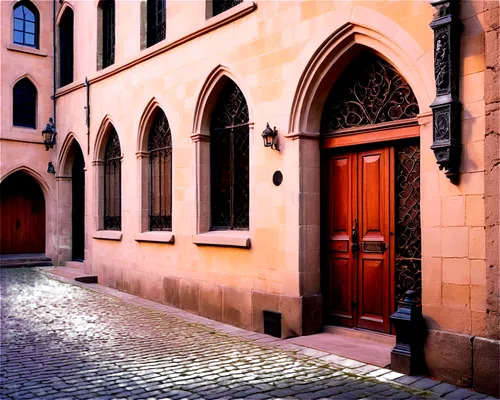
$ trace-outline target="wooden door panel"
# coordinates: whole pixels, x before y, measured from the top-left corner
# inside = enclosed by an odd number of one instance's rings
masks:
[[[355,270],[350,250],[351,244],[352,216],[352,198],[354,185],[353,181],[356,159],[354,154],[332,156],[329,160],[328,165],[328,242],[327,250],[328,254],[328,272],[327,276],[329,291],[327,298],[327,319],[334,323],[352,327],[355,319],[352,303],[354,299],[353,295],[354,287],[353,283]]]
[[[389,297],[390,288],[389,261],[389,216],[390,210],[389,175],[389,148],[382,148],[358,153],[358,184],[359,200],[357,204],[360,230],[360,247],[358,263],[358,308],[357,313],[358,317],[357,326],[388,333],[390,327],[388,318],[390,310]]]

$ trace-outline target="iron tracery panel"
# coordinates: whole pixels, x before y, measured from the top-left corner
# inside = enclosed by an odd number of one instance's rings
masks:
[[[421,304],[422,289],[421,278],[421,260],[422,256],[421,245],[420,200],[420,145],[407,143],[395,148],[396,162],[396,274],[396,302],[404,300],[406,290],[413,290],[417,292],[416,301]]]
[[[234,82],[229,81],[222,91],[212,114],[210,134],[211,138],[210,148],[211,156],[211,207],[212,229],[249,229],[249,116],[247,103],[239,87]]]
[[[168,121],[163,111],[159,110],[153,121],[149,134],[148,143],[148,147],[150,166],[150,177],[149,184],[150,204],[149,227],[151,231],[170,231],[172,228],[172,148],[171,133]]]
[[[113,127],[107,141],[105,149],[104,162],[104,230],[121,230],[121,153],[120,142],[116,131]]]
[[[413,118],[417,116],[419,110],[416,98],[409,85],[394,67],[379,57],[369,52],[365,52],[358,57],[340,76],[332,89],[324,107],[321,124],[321,133],[328,133],[339,130],[367,125]]]

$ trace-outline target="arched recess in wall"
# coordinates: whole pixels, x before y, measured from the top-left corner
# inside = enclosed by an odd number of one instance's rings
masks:
[[[173,176],[172,169],[173,157],[172,134],[168,116],[157,100],[153,98],[148,103],[140,119],[137,145],[138,175],[139,211],[140,209],[139,232],[156,231],[172,231],[172,198]]]
[[[197,214],[196,234],[203,233],[211,230],[238,229],[248,230],[252,201],[249,195],[246,191],[247,183],[241,189],[237,191],[239,196],[248,195],[244,201],[237,207],[232,205],[239,204],[236,198],[231,203],[231,209],[226,212],[230,217],[219,218],[219,223],[214,218],[215,214],[222,216],[223,212],[219,209],[223,201],[216,203],[214,197],[215,189],[211,183],[217,170],[222,171],[223,154],[216,155],[213,150],[222,148],[219,142],[223,137],[216,136],[219,145],[212,147],[210,143],[211,137],[215,131],[222,135],[226,130],[232,135],[237,135],[242,142],[238,152],[243,151],[240,158],[236,157],[229,161],[227,170],[233,174],[242,173],[241,182],[251,182],[251,178],[248,167],[248,163],[251,157],[251,139],[253,135],[253,117],[251,97],[243,82],[226,67],[220,65],[212,70],[200,88],[194,112],[192,139],[196,147],[196,167],[197,191],[196,198]],[[234,110],[234,115],[227,120],[227,124],[220,119],[216,122],[216,115],[221,116],[221,110],[226,106],[229,116]],[[239,120],[238,126],[246,132],[238,132],[236,126],[229,122],[233,117]],[[240,168],[230,164],[238,160],[243,160]],[[229,176],[227,180],[231,182],[238,182],[239,178]],[[229,190],[236,193],[236,185]],[[249,239],[247,241],[244,247],[249,247]],[[218,160],[216,164],[208,160]],[[237,115],[242,110],[243,114]],[[236,208],[243,210],[241,213]],[[229,104],[234,103],[234,107]]]
[[[70,132],[65,138],[58,157],[57,169],[58,199],[58,206],[60,210],[58,222],[60,226],[60,241],[68,246],[61,246],[60,255],[61,259],[70,260],[83,261],[85,250],[85,233],[86,229],[85,222],[85,170],[85,161],[82,149],[74,133]],[[70,226],[71,230],[66,229]],[[68,252],[63,255],[62,252]]]
[[[0,253],[4,254],[21,253],[44,253],[46,249],[46,239],[48,231],[50,212],[46,206],[51,204],[50,191],[42,176],[32,169],[23,164],[13,168],[3,176],[0,182],[0,197],[1,201],[0,212],[1,228]]]
[[[387,36],[373,27],[345,21],[317,48],[305,50],[312,57],[298,61],[304,68],[292,97],[287,138],[300,140],[299,148],[300,154],[299,188],[308,187],[299,201],[299,224],[305,227],[305,235],[299,237],[299,247],[305,251],[307,243],[321,243],[320,230],[329,229],[320,249],[308,251],[309,261],[318,266],[316,270],[307,269],[310,277],[303,282],[304,295],[322,293],[326,323],[391,333],[389,316],[395,309],[398,279],[396,275],[398,247],[398,220],[410,211],[412,222],[418,219],[418,239],[420,244],[419,171],[420,160],[419,139],[420,128],[417,119],[418,110],[429,110],[430,98],[427,82],[433,79],[433,67],[420,69],[419,60],[424,51],[405,52],[404,47],[414,51],[417,47],[403,30],[398,36],[398,26],[388,21],[386,28],[393,33]],[[352,86],[346,88],[341,85],[347,80],[347,71],[364,67],[372,68],[366,72],[369,76],[384,77],[385,81],[372,80],[363,88],[367,93],[400,84],[409,95],[409,118],[404,121],[391,121],[382,127],[377,118],[361,127],[353,123],[336,125],[324,123],[329,121],[324,114],[330,112],[332,119],[346,111],[341,107],[351,100],[341,93],[353,93],[367,75],[362,71],[353,77]],[[396,183],[400,164],[407,161],[413,166],[412,175],[401,177],[412,181],[412,203],[416,208],[408,210],[395,209],[396,196],[400,195]],[[382,266],[377,276],[365,277],[358,261],[365,259],[365,253],[378,254]],[[370,205],[372,214],[381,222],[380,235],[368,235],[365,231]],[[380,310],[366,312],[367,304],[381,304]],[[376,20],[378,13],[370,11],[359,15]],[[356,271],[341,281],[341,267],[349,271]],[[336,239],[334,232],[346,232],[346,238]],[[419,269],[414,276],[416,285],[420,285]],[[365,193],[370,193],[370,203],[362,203],[368,198]],[[378,287],[374,282],[391,282]],[[407,206],[406,198],[397,205]],[[389,225],[397,237],[390,235]],[[329,226],[323,225],[325,221],[333,221]],[[320,168],[325,178],[320,180]],[[318,210],[317,214],[303,210]],[[323,218],[318,217],[322,206]],[[299,265],[301,271],[309,266]],[[377,209],[374,204],[385,205]],[[382,20],[378,27],[384,29]],[[346,226],[336,226],[344,221]],[[366,282],[372,286],[368,288],[364,286]],[[419,251],[415,258],[422,257]],[[370,312],[373,317],[365,318]]]

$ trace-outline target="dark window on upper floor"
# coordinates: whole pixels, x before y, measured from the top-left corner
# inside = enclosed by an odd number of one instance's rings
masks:
[[[165,39],[166,35],[166,0],[147,0],[147,48]]]
[[[39,13],[35,6],[30,1],[21,1],[14,6],[13,21],[13,42],[16,44],[27,46],[35,48],[39,48]]]
[[[213,11],[212,16],[215,16],[241,3],[243,1],[241,0],[212,0]]]
[[[109,66],[114,64],[115,60],[115,0],[102,0],[100,4],[102,11],[102,68],[105,68]]]
[[[64,12],[59,24],[59,34],[60,56],[60,66],[59,64],[60,79],[59,84],[61,87],[73,82],[74,76],[73,77],[74,54],[74,14],[72,9],[68,7]]]
[[[14,85],[13,92],[13,125],[16,126],[32,128],[36,129],[36,122],[37,90],[34,84],[27,78],[23,78]]]

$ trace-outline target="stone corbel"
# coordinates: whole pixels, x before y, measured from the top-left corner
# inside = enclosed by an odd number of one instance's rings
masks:
[[[461,127],[462,105],[459,98],[460,54],[460,38],[463,27],[459,17],[460,5],[460,0],[430,0],[431,5],[436,8],[436,13],[430,25],[434,32],[434,67],[436,86],[436,98],[430,106],[433,113],[433,144],[431,148],[434,152],[440,170],[445,170],[445,174],[453,184],[458,184],[462,148],[461,139]]]

